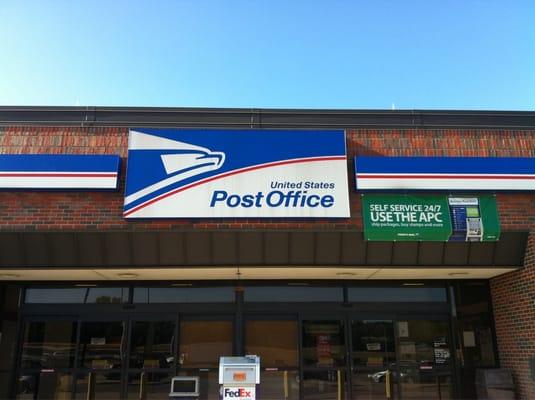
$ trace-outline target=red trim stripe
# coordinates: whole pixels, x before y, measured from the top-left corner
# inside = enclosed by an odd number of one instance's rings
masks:
[[[226,177],[265,168],[283,165],[308,162],[340,160],[346,160],[346,156],[332,156],[328,157],[319,157],[302,159],[288,160],[281,161],[267,164],[263,164],[245,168],[243,169],[231,171],[218,175],[201,180],[160,195],[123,213],[124,218],[125,217],[149,205],[168,197],[194,187]]]
[[[518,175],[398,175],[400,174],[390,175],[385,174],[383,175],[378,175],[356,174],[356,177],[362,179],[516,179],[520,180],[527,179],[535,179],[535,176],[531,175],[524,175],[526,176]]]
[[[117,173],[104,173],[100,174],[96,173],[74,173],[70,174],[64,173],[0,173],[0,177],[87,177],[91,178],[104,177],[117,177]]]

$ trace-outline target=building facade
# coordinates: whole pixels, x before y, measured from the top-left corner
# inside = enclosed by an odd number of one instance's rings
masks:
[[[535,194],[532,185],[535,173],[529,169],[535,154],[535,112],[336,111],[294,110],[0,107],[0,247],[0,398],[168,398],[170,378],[177,375],[200,376],[201,399],[218,399],[217,369],[220,355],[259,354],[263,363],[259,399],[469,399],[477,397],[476,370],[502,367],[512,371],[518,399],[535,399]],[[345,154],[337,157],[337,171],[346,174],[347,214],[276,215],[188,214],[187,207],[178,206],[178,217],[150,214],[133,217],[145,195],[133,178],[152,180],[152,160],[140,156],[160,148],[143,142],[150,133],[171,148],[165,155],[178,153],[169,137],[185,130],[196,142],[187,151],[206,178],[230,158],[194,139],[211,133],[218,141],[225,132],[239,132],[241,144],[256,134],[291,139],[288,149],[318,149],[316,132],[341,132]],[[436,195],[454,210],[454,199],[479,199],[484,221],[483,198],[490,198],[499,222],[497,236],[492,240],[382,239],[374,239],[366,218],[369,199],[389,200],[409,196],[412,205]],[[493,162],[494,178],[484,174],[462,178],[470,186],[453,186],[409,188],[387,182],[393,176],[414,178],[414,171],[392,170],[383,189],[361,189],[354,158],[380,163],[416,158],[423,171],[435,161],[441,165],[463,165]],[[48,162],[31,155],[71,155],[83,173],[42,169]],[[303,173],[329,182],[332,167],[306,167]],[[281,149],[277,145],[258,149],[242,145],[256,160]],[[182,167],[184,146],[165,171]],[[231,198],[221,190],[219,199],[233,209],[239,208]],[[493,186],[497,175],[513,181]],[[85,178],[98,178],[99,184],[85,186]],[[194,208],[203,195],[197,193],[189,203]],[[286,177],[274,172],[276,181],[285,186]],[[287,204],[312,201],[288,197]],[[416,179],[436,179],[435,171]],[[388,176],[380,169],[367,176]],[[117,175],[100,166],[110,163]],[[132,132],[145,134],[136,143]],[[117,158],[80,158],[97,155]],[[119,182],[106,187],[108,178]]]

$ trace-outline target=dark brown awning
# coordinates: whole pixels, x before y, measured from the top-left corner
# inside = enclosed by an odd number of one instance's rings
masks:
[[[140,232],[0,232],[0,268],[103,268],[202,267],[246,266],[253,267],[286,266],[324,266],[367,267],[375,266],[404,267],[410,266],[443,267],[522,267],[528,233],[524,232],[503,232],[498,242],[471,243],[459,242],[365,242],[361,232],[355,231],[200,231]]]

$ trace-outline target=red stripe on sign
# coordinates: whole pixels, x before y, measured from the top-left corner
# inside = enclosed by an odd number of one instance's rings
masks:
[[[62,173],[0,173],[0,177],[87,177],[91,178],[102,177],[116,177],[118,173],[104,173],[100,174],[94,173],[74,173],[70,174]]]
[[[322,161],[345,160],[347,156],[334,156],[330,157],[321,157],[302,159],[288,160],[254,166],[238,170],[232,171],[204,179],[176,189],[166,193],[162,194],[123,213],[124,218],[125,217],[147,206],[173,195],[200,185],[230,176],[265,168],[290,164],[309,162]]]
[[[535,176],[529,175],[524,176],[514,175],[397,175],[370,175],[356,174],[356,177],[362,179],[514,179],[522,180],[527,179],[535,179]]]

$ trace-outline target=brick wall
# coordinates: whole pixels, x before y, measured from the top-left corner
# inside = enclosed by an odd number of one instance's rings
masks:
[[[359,194],[355,193],[352,158],[357,155],[474,156],[535,156],[535,131],[470,130],[380,129],[347,129],[348,164],[351,210],[351,219],[331,219],[307,221],[300,219],[271,220],[267,219],[220,219],[127,221],[122,218],[122,211],[128,135],[128,128],[21,127],[0,128],[0,153],[9,154],[32,153],[109,154],[118,154],[123,158],[120,191],[113,192],[0,192],[0,230],[113,229],[162,229],[185,228],[206,229],[223,228],[245,228],[362,229]],[[526,230],[535,225],[535,196],[523,194],[500,194],[497,199],[503,229]]]
[[[125,161],[123,164],[122,179],[119,192],[0,192],[0,230],[9,231],[31,230],[152,229],[193,228],[197,229],[230,228],[246,228],[361,229],[360,200],[354,188],[352,158],[356,155],[423,156],[514,156],[535,157],[535,131],[474,130],[380,129],[348,129],[347,133],[348,163],[351,210],[351,219],[307,221],[299,220],[235,219],[127,221],[122,218]],[[503,366],[513,369],[522,399],[535,399],[534,382],[529,379],[528,362],[530,357],[535,357],[535,233],[531,233],[524,269],[491,280],[491,285],[500,358]],[[18,127],[0,128],[0,153],[9,154],[32,153],[112,154],[119,154],[126,162],[128,132],[126,128],[19,127]],[[497,195],[502,230],[535,231],[535,194],[502,193]]]
[[[519,399],[535,399],[535,380],[530,377],[529,363],[530,359],[535,359],[535,232],[531,232],[529,239],[527,252],[525,256],[524,269],[506,274],[495,278],[490,281],[495,320],[495,325],[501,366],[512,370],[518,390]]]

